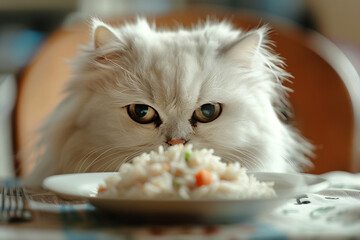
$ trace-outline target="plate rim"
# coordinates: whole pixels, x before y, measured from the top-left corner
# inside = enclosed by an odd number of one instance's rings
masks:
[[[295,176],[304,176],[307,178],[315,178],[319,181],[312,185],[304,185],[296,189],[298,191],[289,191],[287,195],[283,193],[274,197],[268,198],[258,198],[236,199],[178,199],[166,198],[156,199],[146,198],[142,199],[134,198],[108,197],[103,197],[80,194],[76,194],[63,191],[59,191],[55,189],[51,185],[51,183],[49,187],[49,182],[53,181],[57,178],[63,178],[67,176],[76,177],[76,176],[95,175],[104,175],[104,178],[113,175],[118,174],[118,172],[101,172],[79,173],[69,173],[65,174],[53,175],[48,177],[43,180],[42,187],[64,198],[71,199],[79,199],[86,200],[91,202],[100,200],[107,201],[132,202],[136,202],[140,203],[142,202],[165,203],[163,202],[170,203],[168,202],[177,203],[193,202],[200,203],[214,203],[218,202],[235,203],[251,201],[262,201],[295,197],[296,195],[320,191],[325,189],[330,186],[330,182],[326,179],[321,176],[313,174],[305,173],[293,173],[271,172],[260,172],[248,171],[247,174],[269,174]]]

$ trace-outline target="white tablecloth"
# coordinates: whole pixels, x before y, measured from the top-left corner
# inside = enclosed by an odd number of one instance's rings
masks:
[[[284,205],[262,218],[261,221],[284,233],[287,238],[301,239],[305,238],[316,239],[360,239],[360,174],[352,174],[345,172],[330,172],[321,176],[330,181],[330,188],[316,193],[309,193],[290,200]]]

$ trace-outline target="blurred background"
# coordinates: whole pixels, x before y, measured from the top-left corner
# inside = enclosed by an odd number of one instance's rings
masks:
[[[35,54],[41,45],[54,30],[60,27],[87,20],[89,16],[105,17],[109,18],[113,16],[119,17],[137,13],[151,15],[165,13],[177,8],[192,6],[201,6],[224,7],[234,9],[253,11],[289,20],[309,29],[315,30],[329,39],[341,49],[359,71],[360,57],[358,53],[360,48],[360,30],[358,26],[360,19],[358,12],[360,8],[360,1],[356,0],[226,0],[176,0],[172,1],[160,0],[65,0],[58,1],[40,0],[0,0],[0,177],[8,177],[13,175],[13,161],[14,155],[13,150],[12,113],[17,94],[17,78]]]

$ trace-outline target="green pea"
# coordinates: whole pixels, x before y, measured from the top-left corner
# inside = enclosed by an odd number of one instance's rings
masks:
[[[185,155],[185,161],[188,161],[191,156],[191,153],[190,152],[186,152]]]

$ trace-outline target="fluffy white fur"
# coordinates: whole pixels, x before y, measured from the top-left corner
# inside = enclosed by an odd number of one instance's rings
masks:
[[[66,88],[68,95],[47,120],[42,130],[42,140],[39,147],[46,147],[38,165],[27,182],[36,186],[47,176],[55,174],[83,172],[117,171],[120,164],[129,160],[140,153],[156,149],[160,145],[167,147],[166,141],[170,139],[185,139],[196,148],[214,148],[215,154],[222,157],[224,161],[238,161],[251,170],[288,172],[297,171],[311,164],[306,156],[311,154],[311,145],[290,125],[283,123],[278,114],[282,107],[287,105],[286,95],[287,89],[280,84],[290,76],[282,68],[283,63],[278,56],[272,53],[266,38],[268,30],[264,27],[245,33],[226,22],[208,21],[197,25],[190,29],[160,29],[141,18],[132,23],[127,23],[115,29],[98,20],[93,21],[93,41],[83,49],[82,54],[74,61],[75,75]],[[127,104],[146,104],[154,108],[158,113],[162,122],[157,128],[154,123],[140,125],[129,117],[126,108]],[[223,107],[222,114],[215,120],[208,123],[197,123],[194,127],[189,122],[195,109],[206,103],[221,103]]]

